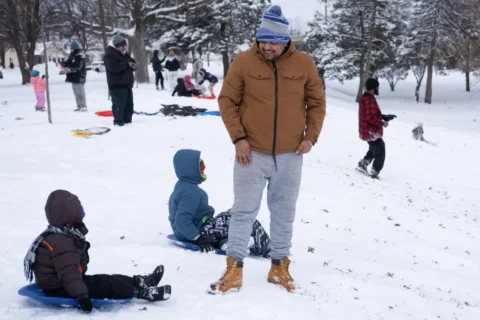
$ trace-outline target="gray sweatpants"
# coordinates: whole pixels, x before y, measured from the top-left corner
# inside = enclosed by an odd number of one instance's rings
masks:
[[[246,256],[247,248],[253,224],[259,212],[264,188],[268,182],[267,202],[270,214],[271,259],[281,259],[290,255],[291,242],[293,233],[293,223],[295,218],[296,206],[300,186],[303,161],[303,156],[292,153],[276,155],[277,169],[272,155],[252,152],[252,163],[247,167],[241,167],[236,161],[234,168],[234,204],[231,210],[232,217],[230,222],[227,255],[241,262]]]
[[[77,108],[82,109],[87,108],[86,103],[86,97],[85,93],[84,84],[82,83],[72,83],[72,86],[76,101],[77,107]]]

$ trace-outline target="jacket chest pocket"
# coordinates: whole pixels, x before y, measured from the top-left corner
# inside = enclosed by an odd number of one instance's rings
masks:
[[[263,97],[274,96],[275,91],[272,75],[269,71],[262,71],[248,70],[248,77],[246,83],[246,91],[251,92],[255,96],[259,97]]]
[[[298,72],[283,71],[282,73],[281,71],[282,84],[283,90],[289,94],[299,94],[303,95],[304,93],[305,81],[305,76],[303,72]]]

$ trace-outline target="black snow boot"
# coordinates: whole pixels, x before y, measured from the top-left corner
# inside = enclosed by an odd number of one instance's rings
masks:
[[[151,274],[144,276],[134,276],[134,286],[140,291],[143,289],[147,289],[151,287],[156,287],[160,282],[163,276],[164,270],[164,266],[159,264]]]
[[[140,290],[138,293],[137,298],[140,299],[147,300],[151,302],[158,301],[164,301],[169,299],[171,294],[171,286],[169,285],[164,285],[166,286],[156,287],[152,287]]]

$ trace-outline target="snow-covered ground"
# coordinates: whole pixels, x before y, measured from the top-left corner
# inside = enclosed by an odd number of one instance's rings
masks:
[[[74,113],[75,104],[71,88],[60,74],[51,75],[54,125],[47,124],[47,114],[34,111],[35,98],[31,86],[20,86],[20,76],[18,69],[4,71],[4,79],[0,81],[0,265],[0,319],[283,319],[402,320],[447,319],[480,320],[479,266],[480,252],[479,150],[480,145],[480,83],[469,93],[464,92],[463,75],[454,73],[446,77],[435,77],[434,102],[431,106],[413,103],[414,79],[399,83],[396,92],[391,93],[386,82],[381,82],[380,105],[385,113],[394,113],[398,116],[385,131],[388,158],[379,182],[358,175],[354,168],[367,149],[367,144],[359,140],[357,130],[357,105],[352,101],[357,83],[353,81],[345,84],[327,82],[328,113],[319,143],[305,159],[303,178],[295,229],[291,272],[301,287],[299,294],[289,294],[265,282],[270,261],[249,258],[245,261],[244,286],[240,293],[218,296],[206,295],[207,286],[219,277],[225,266],[224,257],[184,251],[168,243],[165,237],[171,232],[167,217],[167,201],[176,180],[171,159],[179,148],[195,148],[202,151],[209,179],[204,185],[217,212],[230,208],[233,199],[232,180],[234,149],[219,117],[178,118],[135,116],[133,124],[90,139],[72,137],[71,129],[112,125],[112,119],[96,117],[93,112],[110,108],[104,74],[89,73],[86,87],[89,113]],[[60,187],[79,195],[86,211],[86,222],[91,243],[89,273],[145,274],[159,264],[165,264],[166,272],[163,282],[174,287],[170,301],[155,304],[136,302],[97,311],[88,317],[70,309],[59,309],[34,303],[16,294],[17,290],[25,284],[22,261],[29,244],[46,226],[44,205],[49,192]],[[156,92],[153,85],[142,85],[134,90],[135,110],[140,111],[157,111],[161,104],[173,103],[218,109],[216,101],[171,97],[169,92]],[[426,138],[438,144],[434,146],[412,140],[411,131],[417,122],[423,122]],[[258,218],[268,227],[269,214],[265,203]],[[220,75],[221,65],[209,68]]]

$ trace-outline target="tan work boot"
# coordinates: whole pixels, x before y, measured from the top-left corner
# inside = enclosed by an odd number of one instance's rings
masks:
[[[223,294],[229,292],[237,291],[241,288],[243,279],[243,262],[241,261],[238,262],[231,257],[227,257],[227,267],[220,279],[216,282],[210,285],[209,293],[214,294]]]
[[[279,285],[286,289],[287,291],[291,292],[295,290],[294,280],[291,276],[289,272],[289,266],[291,262],[287,257],[282,258],[284,259],[278,260],[272,260],[272,264],[268,276],[268,282]]]

